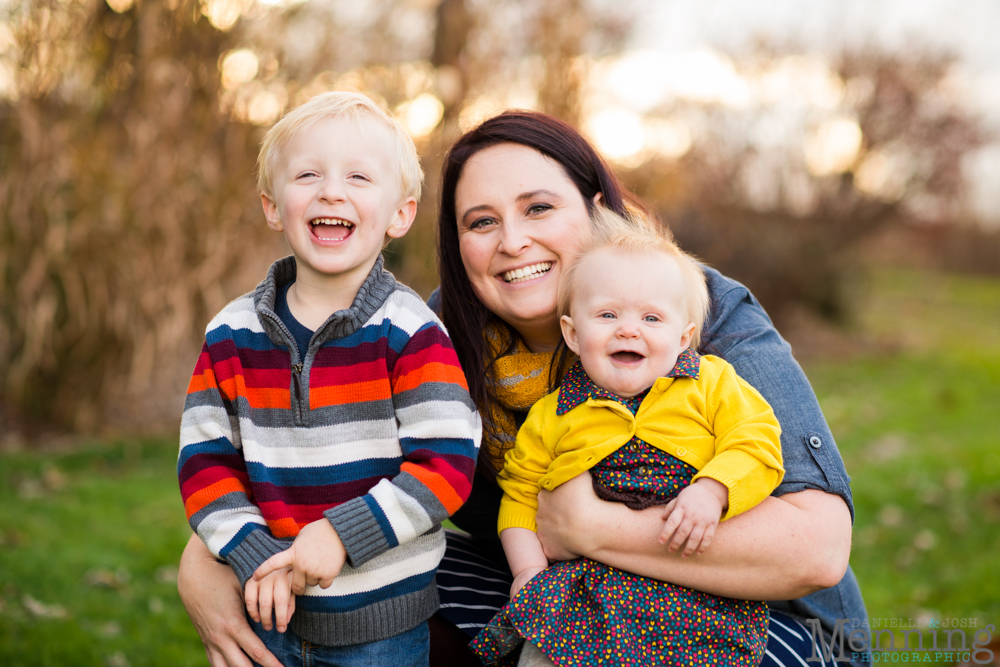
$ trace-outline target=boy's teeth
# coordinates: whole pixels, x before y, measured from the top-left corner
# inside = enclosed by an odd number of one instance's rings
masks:
[[[549,271],[553,265],[550,261],[540,263],[521,268],[506,272],[502,276],[507,283],[514,283],[521,282],[535,278]]]
[[[318,219],[313,220],[312,225],[340,225],[348,227],[353,227],[353,224],[344,220],[339,219],[328,218]]]

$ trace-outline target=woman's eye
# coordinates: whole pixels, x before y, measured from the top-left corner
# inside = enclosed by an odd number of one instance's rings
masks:
[[[475,230],[478,229],[483,229],[496,223],[495,219],[487,217],[483,217],[475,220],[469,224],[469,229]]]
[[[546,212],[552,209],[552,205],[540,203],[538,204],[533,204],[528,207],[527,211],[529,215],[538,215]]]

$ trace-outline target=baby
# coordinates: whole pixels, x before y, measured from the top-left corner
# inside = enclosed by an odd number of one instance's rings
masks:
[[[382,246],[406,233],[414,219],[422,176],[413,141],[387,113],[361,94],[336,92],[320,95],[286,115],[266,134],[259,155],[259,185],[267,225],[284,235],[294,255],[275,262],[256,290],[227,305],[212,321],[189,387],[183,415],[178,473],[189,523],[215,555],[229,563],[244,585],[247,608],[255,631],[282,664],[382,664],[424,666],[428,662],[429,638],[427,620],[439,606],[434,574],[446,546],[440,524],[469,497],[481,428],[456,355],[443,326],[418,296],[383,269]]]
[[[561,278],[558,305],[565,344],[580,357],[558,388],[533,406],[498,478],[504,494],[497,528],[513,575],[512,600],[474,641],[472,646],[487,663],[497,662],[526,638],[520,665],[691,664],[758,665],[767,640],[767,604],[722,598],[632,574],[584,558],[549,566],[534,529],[538,494],[589,470],[598,495],[638,509],[665,504],[660,542],[688,557],[708,549],[719,521],[743,513],[769,495],[783,477],[778,423],[768,403],[722,359],[695,353],[709,301],[701,267],[647,221],[627,220],[600,207],[592,218],[593,240]]]

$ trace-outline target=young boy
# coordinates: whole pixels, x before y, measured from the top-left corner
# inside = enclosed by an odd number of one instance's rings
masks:
[[[259,154],[259,189],[268,226],[284,235],[294,255],[275,262],[255,291],[232,302],[211,321],[188,391],[182,422],[178,475],[189,522],[211,551],[230,564],[244,585],[248,611],[263,642],[285,665],[310,653],[312,664],[352,664],[363,657],[372,664],[427,665],[427,620],[439,606],[434,574],[446,546],[441,524],[469,495],[481,428],[455,353],[441,323],[415,294],[383,269],[381,251],[387,240],[405,235],[413,221],[423,179],[415,147],[405,131],[368,98],[354,92],[321,94],[285,116],[266,135]]]

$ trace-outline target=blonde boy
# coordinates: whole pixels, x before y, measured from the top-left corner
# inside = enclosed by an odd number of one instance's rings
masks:
[[[178,473],[189,522],[212,552],[229,563],[244,584],[248,612],[266,646],[284,663],[307,658],[315,664],[427,664],[427,619],[439,606],[433,575],[445,547],[440,524],[464,502],[469,493],[481,430],[458,361],[443,326],[415,293],[398,283],[384,268],[380,251],[389,239],[404,236],[413,221],[423,179],[415,148],[405,131],[383,110],[361,94],[336,92],[318,96],[288,114],[266,134],[259,156],[259,186],[267,225],[284,234],[293,254],[275,263],[255,291],[229,304],[207,327],[206,339],[188,391],[182,424]]]

